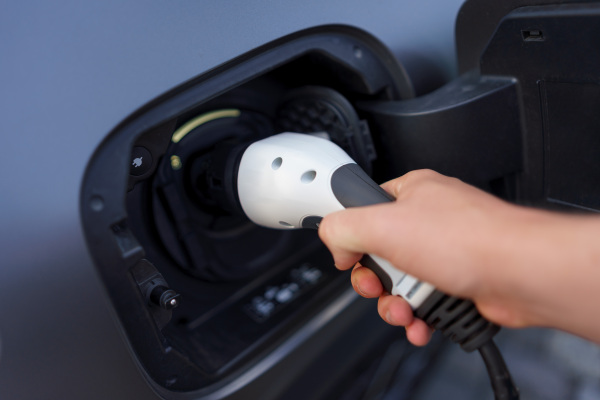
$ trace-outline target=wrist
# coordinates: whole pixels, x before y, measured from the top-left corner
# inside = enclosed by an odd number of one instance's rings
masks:
[[[480,294],[479,308],[496,322],[512,327],[535,326],[547,326],[569,331],[599,342],[600,338],[592,336],[600,334],[600,326],[594,317],[597,311],[595,306],[600,298],[596,285],[600,280],[600,218],[588,215],[570,215],[515,206],[511,206],[510,217],[506,216],[504,222],[511,228],[500,230],[494,269],[485,269],[491,276],[487,277],[490,284],[485,293]]]

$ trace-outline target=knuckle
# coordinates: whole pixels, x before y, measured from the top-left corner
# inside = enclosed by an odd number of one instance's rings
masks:
[[[413,179],[424,180],[432,180],[437,178],[441,175],[440,174],[430,169],[421,169],[419,170],[410,171],[407,175],[411,174],[410,175],[415,178]]]

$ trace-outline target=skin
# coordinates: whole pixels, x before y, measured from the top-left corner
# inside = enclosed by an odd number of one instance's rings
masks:
[[[418,170],[383,184],[383,188],[397,199],[392,203],[348,209],[326,216],[320,224],[319,235],[332,253],[337,268],[343,270],[353,268],[351,279],[355,291],[365,298],[379,297],[378,313],[389,324],[406,327],[407,337],[414,345],[425,345],[431,337],[431,331],[424,322],[414,317],[411,308],[402,298],[385,293],[377,277],[371,271],[357,263],[364,253],[374,254],[386,259],[399,269],[432,284],[445,293],[471,299],[484,317],[493,322],[510,327],[544,326],[560,329],[600,343],[600,320],[597,316],[600,303],[600,217],[593,215],[578,215],[557,213],[513,205],[455,179],[427,170]]]

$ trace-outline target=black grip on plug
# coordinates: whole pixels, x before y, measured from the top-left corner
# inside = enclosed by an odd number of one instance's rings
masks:
[[[492,339],[493,336],[499,331],[500,327],[486,320],[478,311],[473,302],[452,296],[449,296],[437,290],[435,290],[415,311],[415,315],[426,322],[431,327],[440,331],[447,337],[454,342],[460,344],[465,351],[470,352],[477,349]]]
[[[366,254],[361,258],[360,263],[361,265],[368,268],[375,273],[381,282],[385,290],[390,294],[393,288],[393,283],[388,273],[376,262],[367,254]]]
[[[337,200],[346,208],[364,206],[395,201],[396,200],[372,180],[361,167],[356,164],[347,164],[340,167],[332,174],[331,183],[332,190]],[[368,255],[364,255],[360,261],[361,265],[370,269],[375,273],[381,282],[385,290],[391,294],[393,287],[393,282],[387,272]]]
[[[346,208],[364,206],[395,201],[394,197],[390,195],[378,185],[356,164],[345,164],[337,169],[332,175],[331,180],[331,188],[337,200]]]

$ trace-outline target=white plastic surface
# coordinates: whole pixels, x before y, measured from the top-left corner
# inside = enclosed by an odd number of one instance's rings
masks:
[[[370,254],[370,256],[381,268],[387,272],[393,282],[391,294],[403,297],[410,305],[413,310],[419,307],[425,300],[435,289],[435,287],[412,276],[396,268],[386,260],[375,255]]]
[[[282,133],[256,142],[249,146],[242,157],[238,174],[238,192],[241,205],[246,215],[254,222],[260,225],[280,229],[302,228],[302,219],[307,216],[322,216],[344,208],[332,192],[330,182],[332,173],[342,165],[355,163],[344,151],[335,144],[325,139],[309,135],[293,133]]]

